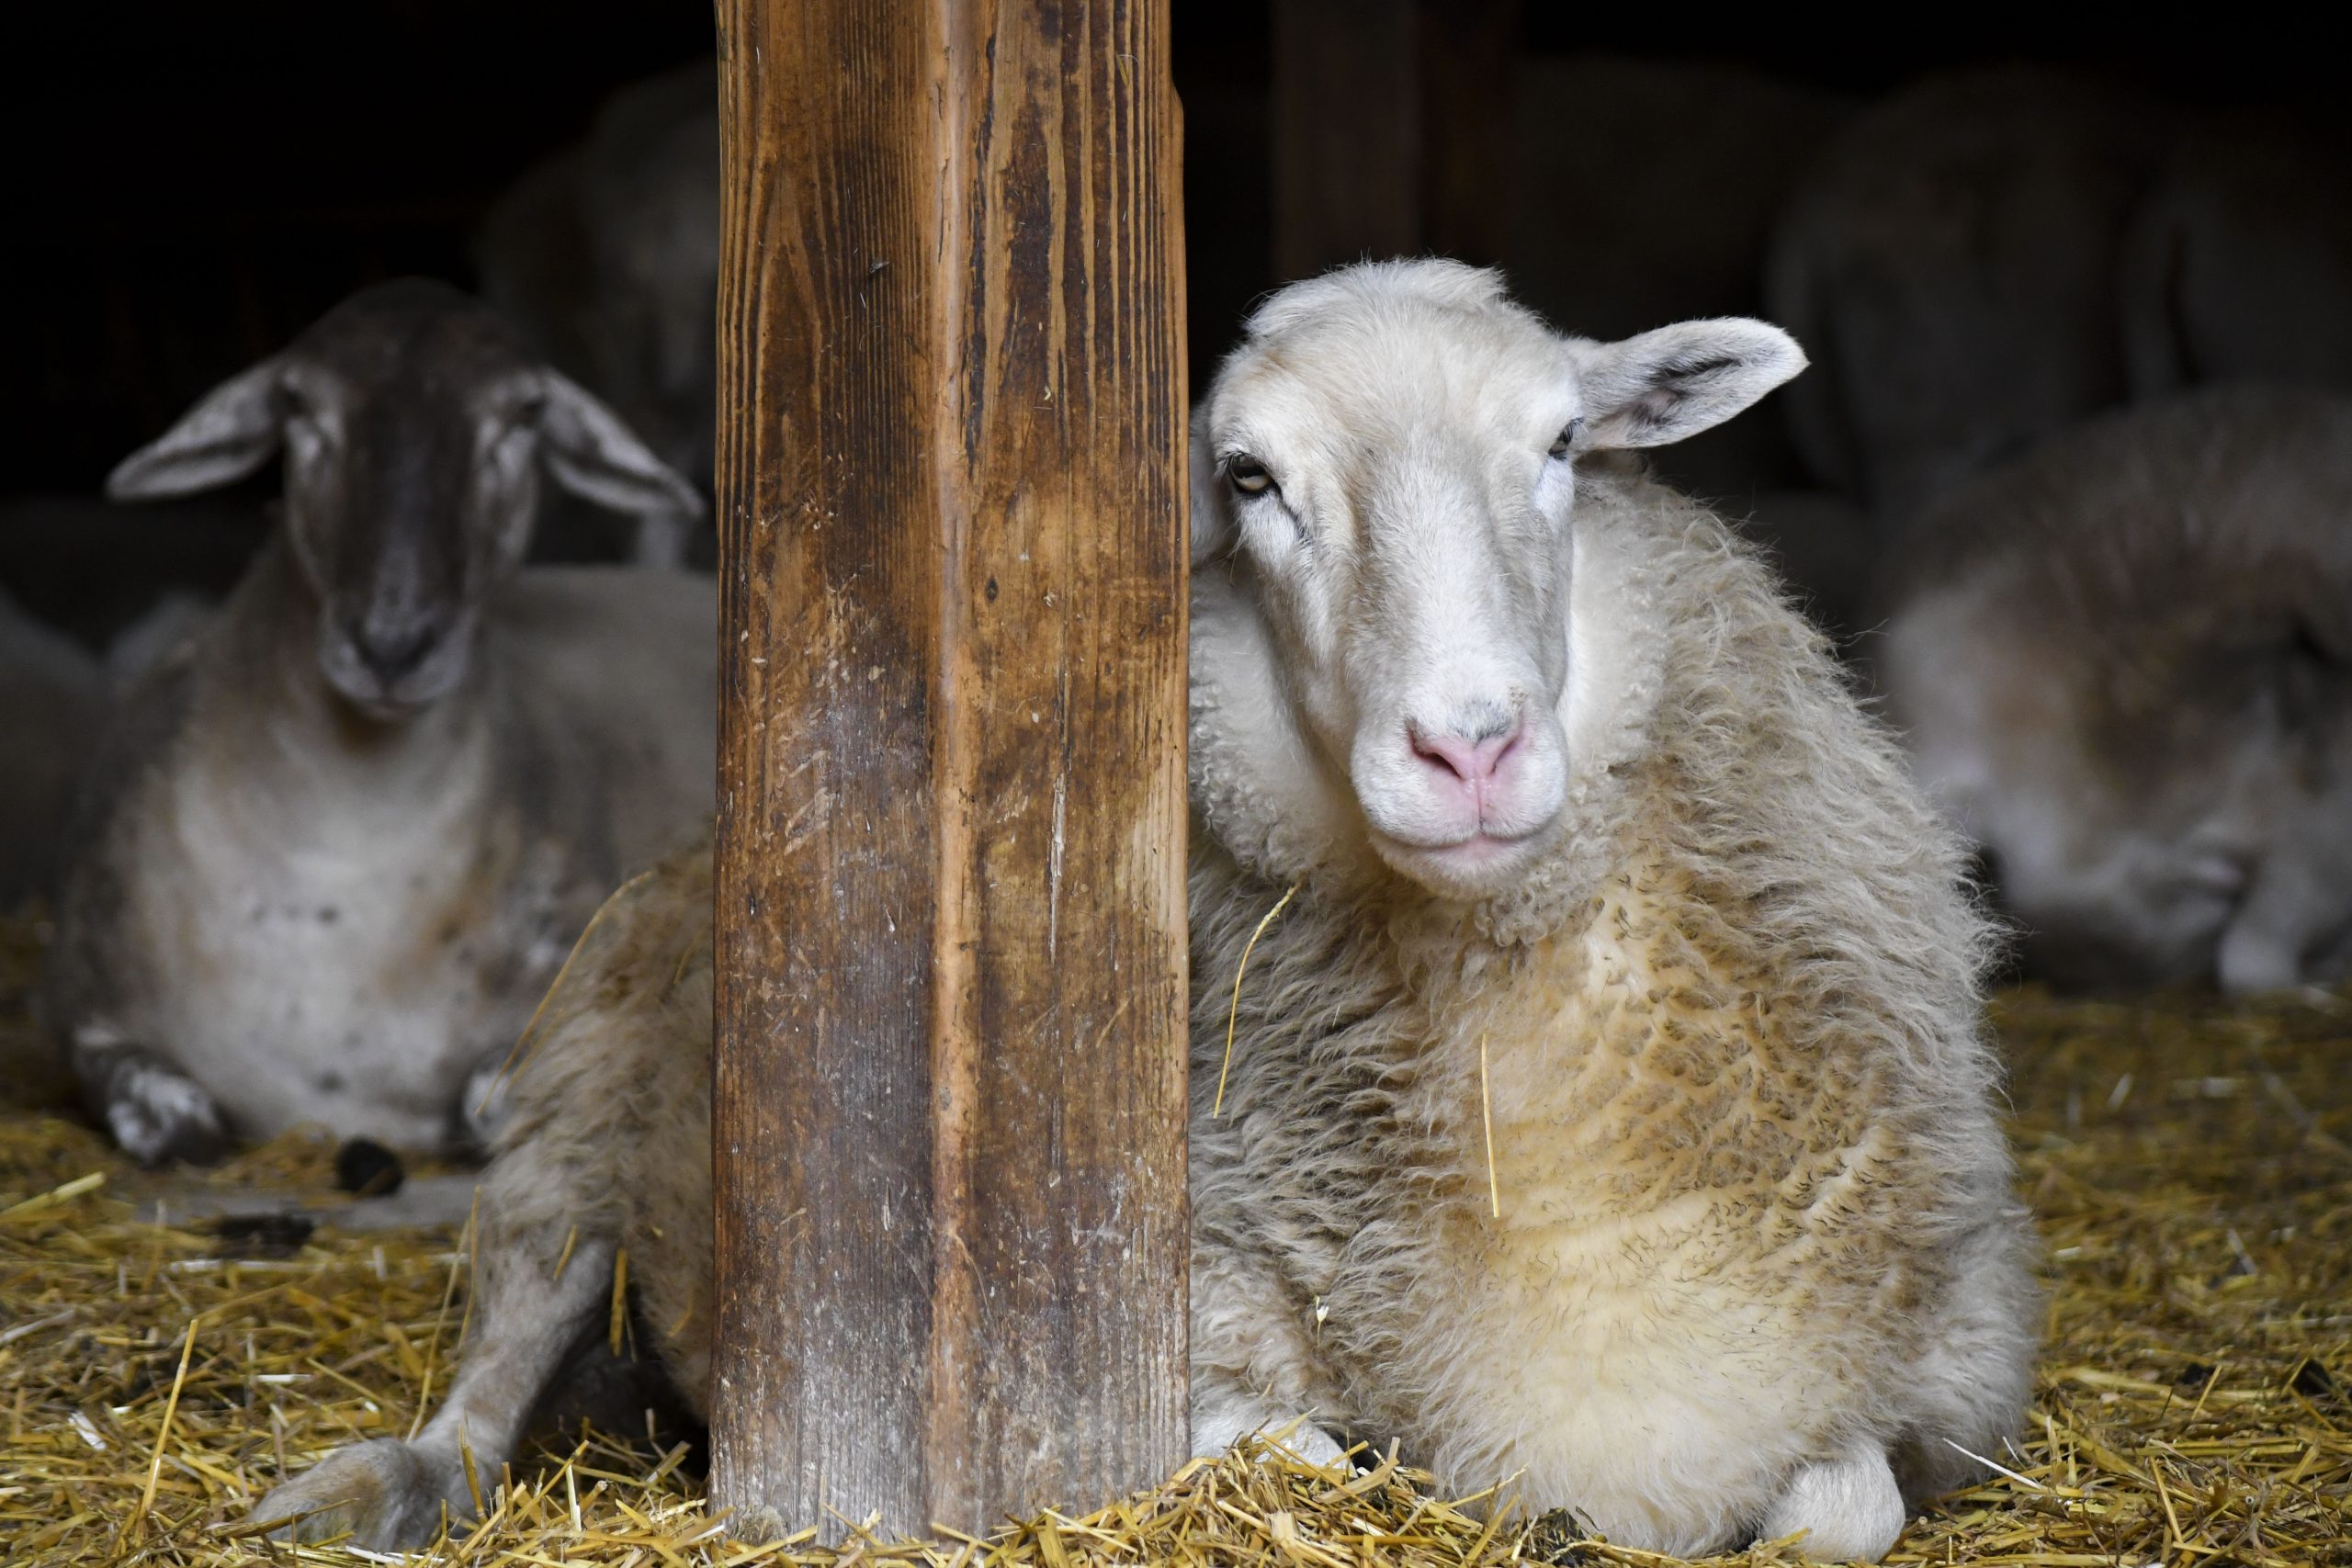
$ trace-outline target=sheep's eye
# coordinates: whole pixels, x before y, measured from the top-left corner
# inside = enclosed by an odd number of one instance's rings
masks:
[[[1260,460],[1246,454],[1237,454],[1227,459],[1226,466],[1227,478],[1238,492],[1246,495],[1261,494],[1273,487],[1272,476]]]
[[[1565,459],[1569,456],[1572,446],[1583,424],[1583,420],[1580,416],[1572,420],[1561,430],[1549,448],[1548,455],[1555,459]]]

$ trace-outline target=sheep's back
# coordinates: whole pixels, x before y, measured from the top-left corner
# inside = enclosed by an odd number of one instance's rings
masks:
[[[674,855],[620,888],[596,914],[515,1052],[508,1121],[499,1134],[499,1157],[485,1189],[485,1247],[509,1237],[537,1252],[547,1252],[577,1228],[614,1239],[624,1251],[638,1320],[683,1397],[698,1415],[707,1409],[712,1258],[709,1097],[713,1012],[711,856],[707,843]]]

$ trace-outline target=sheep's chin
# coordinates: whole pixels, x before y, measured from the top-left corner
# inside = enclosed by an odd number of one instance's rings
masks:
[[[463,681],[467,662],[461,658],[437,658],[403,678],[386,683],[351,660],[325,661],[322,671],[330,688],[352,714],[378,725],[400,725],[413,719],[449,694]]]
[[[1492,897],[1517,885],[1552,836],[1548,827],[1510,840],[1482,833],[1454,844],[1432,847],[1411,844],[1373,829],[1369,835],[1374,850],[1392,870],[1440,897],[1465,901]]]

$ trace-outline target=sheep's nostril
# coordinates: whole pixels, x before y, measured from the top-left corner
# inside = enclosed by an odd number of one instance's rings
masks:
[[[379,679],[390,682],[414,671],[430,652],[438,637],[430,626],[390,628],[362,626],[352,632],[352,643],[362,662]]]
[[[1512,725],[1509,729],[1475,738],[1450,734],[1427,734],[1416,728],[1408,730],[1414,752],[1430,763],[1444,769],[1464,784],[1477,784],[1492,779],[1507,755],[1516,748],[1523,732],[1523,725]]]
[[[1481,743],[1483,747],[1491,747],[1491,754],[1487,763],[1487,773],[1489,776],[1500,771],[1504,763],[1518,748],[1525,731],[1524,721],[1515,724],[1504,736]]]
[[[1462,783],[1469,783],[1475,764],[1473,749],[1465,743],[1449,737],[1430,737],[1414,733],[1411,737],[1412,750],[1424,761],[1448,773]]]

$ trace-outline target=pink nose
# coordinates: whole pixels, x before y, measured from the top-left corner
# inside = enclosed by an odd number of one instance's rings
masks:
[[[1483,787],[1491,784],[1502,763],[1521,739],[1523,720],[1503,732],[1475,739],[1455,735],[1428,735],[1413,729],[1410,736],[1414,752],[1432,765],[1449,772],[1464,786],[1474,793],[1483,793]]]

